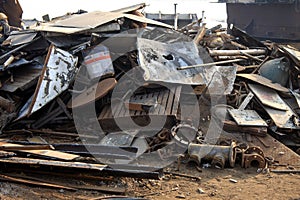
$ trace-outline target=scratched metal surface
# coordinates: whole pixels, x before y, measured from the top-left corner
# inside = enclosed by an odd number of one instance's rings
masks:
[[[204,63],[203,59],[199,55],[199,51],[194,42],[187,42],[181,41],[174,43],[165,43],[142,38],[138,38],[139,64],[144,71],[144,79],[147,81],[153,81],[184,84],[195,85],[208,85],[211,94],[229,94],[232,89],[236,74],[236,67],[232,66],[214,66],[198,67],[185,70],[177,70],[178,67],[202,64]]]
[[[55,47],[56,46],[51,46],[48,53],[43,70],[42,74],[39,79],[37,87],[35,91],[33,100],[31,105],[29,115],[35,112],[44,106],[68,88],[70,83],[73,79],[75,75],[77,70],[76,65],[77,67],[78,58],[65,51]]]

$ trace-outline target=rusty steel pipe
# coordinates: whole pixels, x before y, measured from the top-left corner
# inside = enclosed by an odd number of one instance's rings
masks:
[[[234,167],[235,162],[236,158],[236,151],[235,146],[236,148],[236,143],[232,141],[231,146],[212,145],[208,144],[195,144],[193,143],[189,144],[188,149],[188,154],[190,158],[190,159],[194,160],[200,165],[202,160],[207,160],[211,161],[211,165],[216,168],[220,168],[222,169],[224,168],[226,163],[228,163],[230,167]]]

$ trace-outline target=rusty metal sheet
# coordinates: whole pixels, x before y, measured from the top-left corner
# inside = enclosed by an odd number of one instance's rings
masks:
[[[288,93],[289,91],[290,90],[286,88],[277,83],[272,83],[272,81],[268,79],[257,74],[237,74],[237,77],[242,77],[255,82],[280,92]]]
[[[44,23],[39,26],[35,27],[34,30],[40,31],[57,32],[61,33],[70,34],[89,30],[113,21],[119,18],[125,17],[136,21],[150,24],[160,26],[167,28],[172,28],[172,26],[159,22],[134,15],[130,14],[126,14],[117,12],[109,12],[95,11],[93,12],[73,15],[65,19],[55,21],[55,22]]]
[[[70,83],[73,79],[75,75],[77,70],[76,65],[77,67],[78,58],[72,55],[66,51],[59,49],[52,45],[51,45],[49,49],[48,53],[42,73],[39,79],[29,111],[29,115],[35,112],[44,106],[68,88]]]
[[[79,95],[77,96],[68,103],[67,106],[69,108],[74,108],[82,106],[95,101],[103,97],[116,86],[117,82],[114,78],[108,78],[103,80],[89,88]]]
[[[299,129],[299,127],[296,127],[293,121],[294,121],[293,118],[295,118],[295,120],[298,120],[296,116],[298,116],[290,109],[286,111],[279,110],[275,109],[265,106],[263,106],[263,107],[270,116],[276,125],[276,126],[280,128],[291,129]]]
[[[262,106],[272,119],[276,125],[276,126],[280,128],[292,129],[296,129],[300,128],[298,127],[294,124],[294,120],[297,120],[297,116],[287,104],[281,99],[277,93],[274,94],[274,91],[269,91],[270,89],[266,87],[258,85],[250,84],[249,83],[249,87],[262,103]],[[279,107],[284,108],[287,110],[280,110],[275,106],[281,106]]]
[[[281,98],[277,93],[276,91],[271,89],[264,86],[252,84],[248,84],[248,85],[252,91],[256,96],[262,103],[262,104],[270,107],[276,109],[281,110],[285,110],[283,111],[289,110],[289,107],[287,105]]]
[[[236,123],[240,126],[267,126],[266,122],[261,118],[255,110],[244,110],[232,109],[228,109],[229,114],[232,116]]]

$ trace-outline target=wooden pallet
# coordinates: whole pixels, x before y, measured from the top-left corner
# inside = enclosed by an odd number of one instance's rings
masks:
[[[98,118],[100,124],[103,130],[108,132],[115,131],[120,131],[121,129],[116,125],[116,120],[122,129],[126,128],[126,130],[134,129],[141,125],[145,129],[147,129],[147,125],[151,122],[151,128],[149,125],[149,129],[155,128],[160,129],[164,127],[172,127],[176,122],[176,117],[178,113],[179,102],[181,90],[181,86],[177,86],[170,89],[171,90],[165,89],[145,94],[132,96],[131,99],[139,99],[139,101],[144,99],[146,101],[151,98],[157,99],[158,105],[147,113],[143,111],[130,110],[126,107],[124,102],[112,103],[112,106],[110,105],[105,106],[101,112]],[[161,127],[162,121],[166,121],[163,127]],[[136,126],[132,126],[132,120],[134,121]],[[154,126],[157,124],[157,127]]]

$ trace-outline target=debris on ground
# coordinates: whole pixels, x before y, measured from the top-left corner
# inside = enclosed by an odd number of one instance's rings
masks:
[[[197,34],[190,34],[189,27],[193,32],[196,26],[186,26],[176,31],[170,25],[145,18],[139,11],[146,4],[141,4],[109,12],[78,12],[55,18],[47,22],[40,22],[24,30],[14,31],[2,42],[0,50],[0,152],[0,180],[58,189],[62,194],[66,191],[89,190],[99,191],[105,194],[130,195],[143,198],[159,193],[142,193],[127,194],[128,177],[134,178],[136,187],[151,188],[160,188],[159,183],[144,180],[181,177],[200,181],[201,177],[166,170],[168,166],[175,163],[178,171],[183,163],[196,162],[195,167],[200,171],[210,168],[222,170],[235,167],[252,168],[262,172],[287,173],[298,173],[300,169],[300,123],[299,119],[300,109],[300,51],[292,47],[267,41],[258,41],[232,25],[227,31],[219,26],[208,29],[204,24],[197,27]],[[162,188],[159,194],[177,191],[176,198],[188,199],[189,194],[180,191],[180,187]],[[198,193],[214,196],[219,192],[198,187]],[[228,182],[241,184],[236,179],[230,178]],[[64,183],[61,179],[67,178],[75,181]]]

